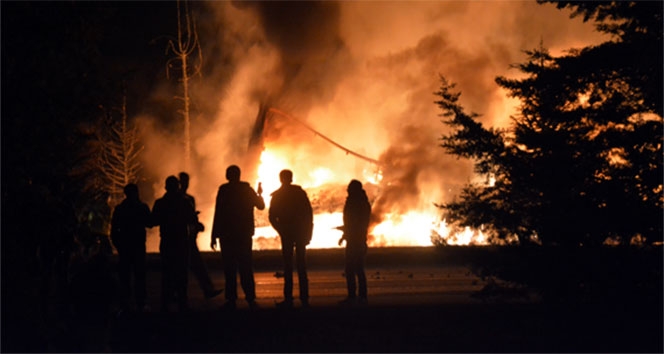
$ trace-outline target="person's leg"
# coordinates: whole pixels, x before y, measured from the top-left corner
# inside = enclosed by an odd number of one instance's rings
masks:
[[[306,244],[299,242],[296,245],[296,259],[298,275],[299,287],[299,297],[303,304],[307,306],[309,298],[308,285],[308,281],[306,265]]]
[[[173,294],[174,290],[173,283],[173,261],[171,255],[172,252],[169,245],[164,243],[163,238],[160,247],[161,268],[162,272],[161,291],[161,310],[164,311],[168,310]]]
[[[187,247],[187,243],[186,239],[182,239],[178,244],[178,248],[175,257],[176,264],[175,265],[175,282],[178,304],[180,310],[184,310],[188,309],[188,293],[187,295],[189,265],[188,258],[189,250]]]
[[[133,265],[134,275],[134,292],[137,306],[138,310],[142,310],[146,304],[146,251],[145,244],[138,247],[134,253]]]
[[[290,241],[284,241],[284,238],[282,236],[282,251],[284,271],[284,297],[286,302],[292,302],[293,296],[292,297],[293,283],[293,243]]]
[[[131,290],[131,267],[132,263],[130,254],[127,253],[131,250],[122,249],[122,252],[118,251],[118,273],[120,284],[120,290],[121,300],[120,298],[121,307],[126,310],[130,308]]]
[[[198,247],[196,241],[196,236],[190,236],[189,243],[189,256],[190,268],[200,287],[206,297],[212,296],[215,290],[208,272],[207,268],[204,263]]]
[[[230,241],[224,241],[221,245],[221,249],[222,261],[224,269],[225,283],[225,297],[227,301],[236,301],[237,297],[237,253],[235,245]]]
[[[256,297],[255,292],[255,285],[252,260],[252,241],[251,237],[246,237],[242,242],[240,249],[239,262],[240,282],[241,281],[242,288],[245,294],[245,299],[250,303],[254,301]]]
[[[364,268],[365,258],[367,250],[367,244],[363,244],[361,249],[358,255],[356,271],[357,276],[358,280],[359,292],[359,296],[361,300],[367,300],[367,282]]]
[[[354,299],[356,296],[355,270],[355,264],[354,253],[351,245],[347,245],[345,252],[345,274],[347,287],[348,297],[350,299]]]

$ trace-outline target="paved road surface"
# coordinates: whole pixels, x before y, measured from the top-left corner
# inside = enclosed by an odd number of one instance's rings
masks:
[[[405,248],[392,250],[372,250],[372,258],[368,259],[366,271],[370,301],[372,305],[478,303],[482,301],[470,296],[478,291],[487,283],[470,272],[467,266],[442,262],[436,259],[433,248]],[[331,250],[310,250],[308,256],[308,271],[311,305],[335,305],[347,295],[345,280],[343,276],[343,249],[333,249]],[[261,251],[255,258],[255,274],[257,301],[262,307],[274,307],[274,302],[283,300],[283,282],[279,251]],[[205,300],[196,280],[190,275],[188,292],[193,310],[198,311],[214,310],[222,305],[225,299],[223,294],[212,300]],[[153,254],[148,277],[149,301],[156,309],[159,304],[160,275],[157,256]],[[224,288],[224,280],[219,253],[204,253],[203,255],[213,281],[218,288]],[[298,297],[297,274],[294,274],[294,298]],[[239,299],[245,298],[238,283]],[[244,301],[239,301],[238,305],[245,307]],[[513,299],[521,301],[525,299]]]
[[[276,309],[274,303],[282,298],[283,279],[274,275],[280,268],[279,252],[265,252],[255,255],[257,292],[260,309],[251,312],[242,300],[236,312],[219,311],[224,296],[205,301],[195,281],[190,281],[189,292],[193,311],[188,313],[129,313],[114,322],[110,345],[113,351],[126,352],[501,352],[662,352],[661,325],[652,311],[662,311],[634,304],[612,307],[589,304],[543,304],[535,297],[508,296],[500,298],[480,299],[470,296],[486,284],[472,274],[463,263],[440,259],[431,249],[376,250],[367,256],[367,273],[369,277],[369,307],[341,307],[336,303],[346,295],[342,268],[343,254],[339,250],[311,252],[309,256],[311,308],[287,310]],[[205,254],[216,285],[223,286],[223,277],[218,263],[219,254]],[[150,276],[149,296],[151,302],[158,306],[159,276],[154,266]]]
[[[480,290],[485,283],[462,266],[439,268],[428,266],[403,266],[391,269],[383,267],[371,267],[366,270],[369,296],[372,305],[389,304],[460,303],[476,303],[481,301],[471,297],[472,293]],[[347,295],[345,279],[342,270],[330,270],[312,269],[308,272],[311,306],[335,304]],[[283,278],[279,269],[274,271],[259,271],[255,273],[256,290],[258,304],[267,307],[273,306],[274,302],[283,300]],[[210,300],[204,300],[202,291],[195,280],[190,278],[188,292],[193,310],[210,310],[220,306],[224,301],[224,294]],[[149,302],[155,306],[159,303],[159,284],[160,274],[152,271],[149,275],[150,283]],[[223,273],[217,269],[212,269],[210,273],[216,286],[220,288],[224,288]],[[297,274],[294,274],[294,298],[298,297]],[[245,298],[238,283],[239,299]],[[244,301],[239,301],[237,305],[244,306]]]
[[[531,294],[500,292],[501,296],[479,298],[472,295],[487,284],[469,272],[468,259],[480,259],[500,250],[460,248],[450,248],[441,253],[432,248],[394,248],[390,249],[370,249],[367,258],[367,274],[369,278],[369,307],[341,307],[337,302],[346,296],[343,276],[343,249],[312,250],[308,255],[312,307],[287,310],[275,309],[274,302],[281,300],[283,279],[274,275],[282,269],[279,251],[264,251],[254,253],[259,309],[251,312],[243,301],[239,302],[240,308],[235,312],[219,311],[224,296],[206,301],[194,280],[190,279],[189,290],[192,312],[127,312],[114,316],[78,314],[75,318],[64,311],[57,297],[46,297],[51,310],[47,311],[48,318],[40,319],[38,284],[26,278],[22,297],[15,296],[5,303],[7,288],[3,290],[3,326],[3,352],[198,352],[541,352],[663,352],[662,305],[632,301],[592,303],[544,303]],[[149,255],[148,291],[150,307],[159,309],[160,274],[158,255]],[[207,252],[204,257],[217,286],[223,286],[220,255]]]

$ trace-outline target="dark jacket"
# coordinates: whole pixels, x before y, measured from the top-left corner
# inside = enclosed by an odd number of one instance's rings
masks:
[[[364,190],[359,190],[361,191],[349,194],[346,200],[343,211],[344,231],[344,238],[349,242],[366,242],[371,212],[371,206]]]
[[[139,200],[124,199],[114,210],[111,222],[111,239],[116,249],[120,250],[129,247],[133,248],[139,245],[144,245],[146,241],[146,227],[150,227],[150,211],[148,206]]]
[[[152,212],[152,222],[154,226],[160,226],[160,235],[162,239],[181,238],[185,238],[188,234],[188,225],[193,224],[197,222],[197,217],[194,209],[190,202],[186,199],[182,193],[178,192],[166,192],[162,198],[156,200]]]
[[[255,228],[254,223],[254,206],[259,210],[263,210],[265,206],[263,198],[257,194],[247,182],[238,181],[226,183],[220,186],[217,194],[214,219],[212,229],[212,240],[219,239],[223,242],[226,237],[250,237],[254,235]]]
[[[286,238],[295,241],[304,241],[308,244],[312,238],[313,224],[313,210],[306,192],[299,185],[282,185],[279,189],[272,193],[272,197],[269,212],[269,219],[271,224],[278,232],[282,238]]]

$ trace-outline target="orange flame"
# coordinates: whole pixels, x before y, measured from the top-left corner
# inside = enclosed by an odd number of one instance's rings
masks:
[[[488,240],[482,232],[472,230],[468,228],[461,233],[453,233],[448,229],[444,220],[440,221],[440,211],[433,206],[428,210],[414,210],[401,214],[390,213],[382,216],[382,221],[371,229],[368,243],[369,247],[414,246],[433,246],[432,235],[441,237],[449,245],[488,244]],[[341,205],[335,210],[328,212],[319,212],[314,215],[314,233],[309,248],[332,248],[339,247],[338,241],[342,234],[337,227],[343,224]],[[265,193],[266,206],[270,203],[270,194],[279,187],[279,182],[275,178],[281,169],[288,168],[287,159],[281,157],[279,149],[275,147],[265,148],[260,157],[260,164],[258,168],[258,181],[262,182]],[[280,245],[277,232],[267,223],[266,215],[261,215],[258,211],[254,249],[279,249]],[[348,181],[339,181],[334,172],[324,167],[307,168],[308,173],[302,178],[302,185],[305,189],[318,187],[333,183],[344,185]],[[380,181],[380,171],[376,172],[365,171],[365,179],[370,180],[364,183],[373,184]],[[345,191],[343,196],[337,196],[340,200],[345,198]]]

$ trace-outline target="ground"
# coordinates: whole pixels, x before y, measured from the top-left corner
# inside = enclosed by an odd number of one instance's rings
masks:
[[[194,280],[190,279],[189,290],[192,312],[157,312],[160,276],[157,254],[149,258],[149,301],[153,310],[145,313],[129,312],[110,317],[108,331],[94,332],[94,326],[83,326],[94,340],[89,343],[50,345],[43,350],[39,346],[10,347],[8,351],[67,351],[160,352],[662,352],[662,308],[637,302],[612,305],[587,303],[550,303],[542,301],[536,292],[521,288],[514,288],[477,277],[461,257],[444,257],[432,247],[372,249],[367,257],[367,274],[369,278],[369,306],[345,308],[337,303],[345,297],[342,250],[311,250],[308,255],[311,302],[310,308],[300,308],[298,301],[294,310],[277,309],[274,304],[281,299],[280,255],[275,251],[255,252],[256,281],[259,309],[252,311],[240,300],[238,310],[231,312],[220,310],[224,295],[206,301]],[[219,253],[203,255],[216,285],[224,287]],[[3,341],[7,332],[3,327]]]

